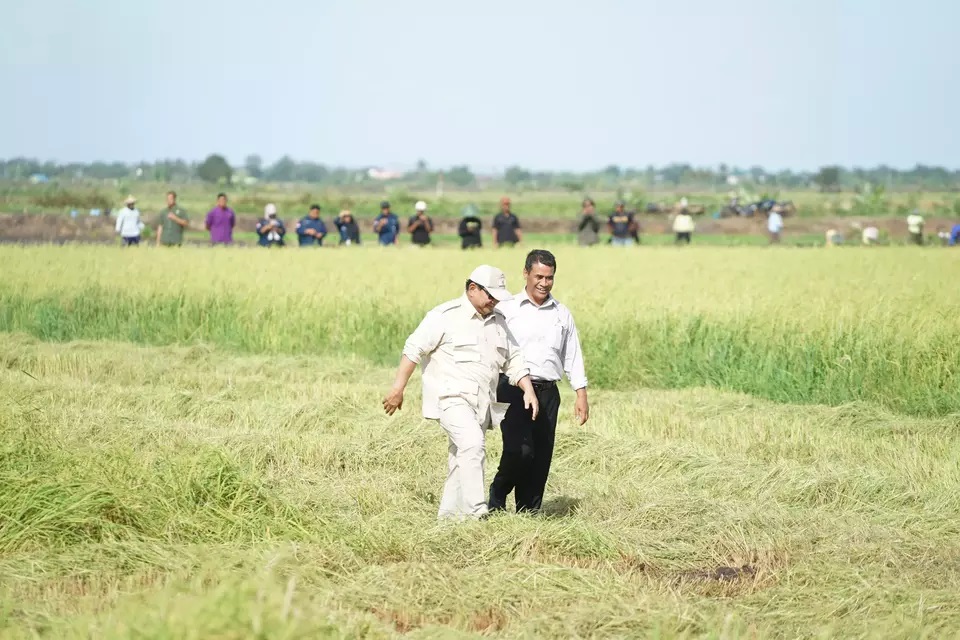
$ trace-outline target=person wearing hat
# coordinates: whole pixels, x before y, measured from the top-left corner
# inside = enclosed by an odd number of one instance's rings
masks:
[[[522,388],[523,411],[535,419],[539,411],[539,406],[525,361],[524,355],[506,324],[505,316],[496,309],[497,304],[511,299],[503,271],[488,265],[482,265],[473,270],[466,282],[463,295],[431,309],[405,343],[394,384],[381,402],[388,416],[402,408],[405,388],[418,363],[422,368],[422,414],[425,419],[438,421],[448,438],[448,473],[438,511],[438,518],[481,518],[488,512],[484,486],[485,430],[499,425],[507,406],[496,401],[497,387],[501,372],[506,375],[507,383]]]
[[[511,201],[509,197],[503,196],[500,201],[501,211],[495,217],[493,221],[492,236],[493,243],[495,247],[499,247],[503,245],[512,246],[522,241],[522,232],[518,217],[511,211]]]
[[[184,232],[189,223],[189,218],[186,211],[177,205],[177,195],[173,190],[167,192],[167,207],[159,213],[157,224],[157,246],[178,247],[182,245]]]
[[[615,203],[615,211],[609,216],[607,225],[608,230],[611,234],[611,244],[615,246],[632,246],[635,241],[635,222],[633,213],[625,211],[625,202],[620,200]]]
[[[265,206],[264,213],[264,217],[256,224],[256,231],[258,235],[258,245],[266,247],[284,247],[285,226],[282,221],[277,218],[277,207],[273,203],[269,203]]]
[[[427,204],[423,201],[418,201],[415,206],[416,214],[409,219],[407,230],[411,235],[411,241],[414,246],[425,246],[430,244],[431,240],[431,234],[435,228],[432,219],[426,215]]]
[[[523,269],[525,289],[498,307],[524,354],[538,402],[538,414],[532,417],[526,412],[518,392],[501,377],[498,389],[498,400],[509,405],[501,424],[503,448],[497,472],[490,486],[488,508],[492,511],[505,510],[507,497],[513,490],[517,512],[540,512],[552,460],[560,401],[558,383],[565,374],[576,395],[574,417],[580,427],[588,420],[587,380],[582,349],[576,325],[569,309],[553,297],[552,292],[557,265],[556,258],[551,252],[537,249],[527,253]]]
[[[381,213],[374,219],[373,228],[378,235],[378,241],[381,246],[393,246],[398,245],[400,225],[398,217],[390,211],[390,202],[384,201],[380,203]]]
[[[323,239],[327,233],[327,228],[320,216],[321,208],[319,204],[312,204],[307,216],[303,217],[297,224],[296,229],[298,240],[300,246],[322,246]]]
[[[142,230],[145,226],[141,219],[141,215],[139,211],[135,206],[137,200],[130,194],[124,202],[125,206],[118,214],[115,227],[117,233],[121,236],[123,246],[138,246]]]
[[[360,229],[350,210],[342,210],[336,219],[334,219],[333,224],[337,229],[340,237],[339,244],[347,246],[361,244]]]

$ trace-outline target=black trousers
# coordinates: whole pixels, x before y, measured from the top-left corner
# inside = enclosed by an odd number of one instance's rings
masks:
[[[536,420],[530,420],[530,410],[523,407],[523,390],[510,384],[505,377],[501,377],[497,393],[499,402],[504,402],[510,405],[500,426],[503,442],[503,451],[497,472],[491,485],[488,506],[490,510],[506,510],[506,499],[510,492],[515,491],[516,512],[540,510],[552,459],[560,400],[560,395],[556,383],[534,386],[539,405],[539,412]]]

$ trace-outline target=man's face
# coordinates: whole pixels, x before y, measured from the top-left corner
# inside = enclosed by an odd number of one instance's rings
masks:
[[[584,213],[587,215],[592,215],[594,214],[595,208],[593,204],[591,203],[587,203],[584,207]]]
[[[547,299],[553,287],[554,281],[555,268],[546,266],[539,263],[534,263],[529,271],[524,270],[523,274],[526,282],[525,289],[529,297],[537,304],[543,304]]]
[[[484,289],[475,283],[471,283],[467,292],[467,297],[481,316],[486,316],[492,313],[499,301],[494,298]]]
[[[175,206],[176,202],[176,196],[173,194],[167,194],[166,198],[167,200],[167,207],[171,207]]]
[[[618,214],[622,214],[624,211],[624,205],[620,204],[619,203],[616,207],[616,211]]]
[[[217,206],[221,208],[225,208],[227,204],[227,198],[224,196],[220,196],[217,200]]]
[[[510,212],[510,208],[511,204],[509,200],[506,200],[501,202],[501,211],[506,214]]]
[[[385,207],[381,209],[381,215],[386,216],[388,216],[390,213],[390,209],[389,207]]]
[[[314,208],[309,211],[309,216],[311,219],[315,219],[319,218],[320,214],[320,210]]]

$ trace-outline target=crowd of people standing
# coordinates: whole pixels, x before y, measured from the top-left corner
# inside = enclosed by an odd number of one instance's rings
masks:
[[[600,231],[603,227],[609,235],[607,242],[614,246],[634,246],[640,242],[640,226],[634,212],[627,210],[625,201],[616,201],[613,212],[604,219],[597,212],[594,200],[585,198],[576,225],[577,243],[582,246],[592,246],[601,243]],[[421,200],[414,205],[414,214],[403,224],[387,200],[380,203],[380,211],[373,221],[372,229],[380,246],[397,246],[403,232],[408,233],[412,246],[431,246],[435,227],[434,221],[427,213],[427,203]],[[166,195],[166,206],[155,219],[156,245],[161,246],[181,246],[191,218],[177,202],[177,194],[170,190]],[[211,245],[233,245],[237,219],[235,211],[229,207],[227,194],[219,193],[214,207],[207,212],[203,222]],[[523,241],[523,228],[508,196],[500,199],[500,211],[494,216],[490,232],[493,246],[512,246]],[[321,215],[321,205],[313,204],[306,215],[297,221],[293,230],[300,247],[322,247],[328,240],[329,230]],[[282,247],[287,245],[287,228],[274,204],[268,203],[254,228],[259,246]],[[129,196],[116,218],[116,230],[124,246],[139,245],[145,226],[133,196]],[[467,207],[456,227],[462,249],[483,247],[483,223],[474,207]],[[339,246],[362,244],[361,227],[350,210],[344,208],[331,222]],[[671,228],[677,245],[690,245],[696,226],[693,216],[682,199],[671,218]],[[770,244],[780,243],[785,221],[778,205],[767,212],[766,228]],[[907,218],[910,243],[923,244],[923,217],[915,210]],[[954,246],[960,244],[960,222],[948,232],[942,228],[937,235],[942,243]],[[862,242],[869,245],[879,243],[879,230],[872,225],[862,230]],[[843,243],[842,234],[833,228],[825,233],[827,246]]]

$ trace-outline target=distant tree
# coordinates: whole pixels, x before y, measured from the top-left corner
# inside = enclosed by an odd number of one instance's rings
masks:
[[[826,166],[821,168],[813,177],[813,181],[819,186],[821,191],[825,192],[830,191],[838,191],[840,182],[840,167],[836,166]]]
[[[202,180],[213,183],[224,181],[229,182],[232,176],[232,169],[229,164],[223,156],[218,154],[210,154],[197,168],[196,173]]]
[[[512,166],[507,168],[504,175],[504,179],[509,185],[514,185],[531,180],[532,176],[530,172],[518,166]]]
[[[244,167],[248,175],[258,179],[262,177],[263,173],[263,162],[261,157],[255,153],[247,156],[244,163]]]
[[[295,180],[296,176],[297,164],[291,157],[285,155],[265,171],[265,178],[271,181],[286,182]]]
[[[445,179],[449,181],[451,184],[462,187],[472,185],[475,181],[475,176],[465,164],[460,166],[455,166],[445,173]]]
[[[423,159],[419,159],[417,162],[416,169],[417,173],[422,174],[427,172],[428,168],[427,162]]]
[[[603,171],[604,175],[609,178],[617,179],[621,177],[621,170],[619,166],[615,165],[608,165]]]

